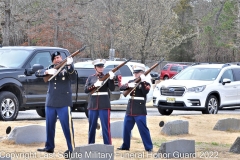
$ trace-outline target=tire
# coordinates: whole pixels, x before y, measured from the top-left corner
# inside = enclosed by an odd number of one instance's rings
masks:
[[[36,109],[37,114],[41,117],[45,118],[46,117],[45,110],[45,109]]]
[[[219,102],[217,98],[215,97],[217,96],[211,95],[207,98],[207,100],[205,106],[205,110],[202,111],[202,114],[217,114],[218,112],[219,106]]]
[[[168,80],[170,78],[168,76],[164,76],[163,80]]]
[[[7,91],[4,91],[0,93],[0,120],[8,121],[12,121],[16,119],[18,115],[19,111],[19,102],[16,96],[12,93]]]
[[[171,109],[162,109],[158,108],[159,113],[163,115],[172,115],[170,114],[174,111]]]

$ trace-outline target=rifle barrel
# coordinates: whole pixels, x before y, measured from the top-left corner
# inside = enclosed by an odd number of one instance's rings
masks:
[[[130,59],[129,59],[126,61],[125,61],[119,65],[117,66],[113,69],[111,71],[114,73],[118,70],[124,65],[132,59],[131,57]],[[100,81],[107,82],[105,80],[109,78],[109,73],[107,73],[107,74],[103,76],[100,80]],[[91,95],[92,94],[99,90],[104,84],[102,84],[102,86],[97,87],[91,91]]]
[[[138,83],[137,84],[134,88],[130,88],[124,91],[123,92],[124,97],[125,97],[129,94],[138,86],[141,79],[140,78],[139,76],[134,82],[134,83]],[[161,63],[163,63],[161,62],[165,59],[164,57],[161,61],[155,64],[144,73],[145,77],[147,75],[155,68]]]
[[[76,51],[72,54],[71,54],[67,57],[73,57],[80,53],[82,51],[86,48],[86,45],[83,46],[83,47]],[[54,67],[54,69],[58,69],[62,67],[62,66],[66,64],[67,58],[66,58],[59,63],[59,64]],[[47,76],[43,77],[44,82],[48,82],[48,80],[54,75],[45,75]]]

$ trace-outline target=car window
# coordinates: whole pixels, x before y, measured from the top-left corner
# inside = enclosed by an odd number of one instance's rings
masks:
[[[191,67],[189,68],[189,67],[183,70],[178,74],[174,77],[174,79],[183,80],[196,80],[211,81],[215,80],[219,73],[221,69],[217,68],[195,68]]]
[[[178,66],[174,65],[170,68],[170,71],[177,71],[178,70]]]
[[[122,77],[133,76],[132,72],[131,71],[127,65],[122,66],[120,69],[119,69],[121,73],[121,75]],[[104,68],[112,68],[112,69],[118,66],[119,65],[109,65]]]
[[[0,67],[1,67],[18,68],[22,66],[30,55],[31,55],[31,51],[23,50],[6,49],[1,49],[0,52]]]
[[[221,83],[223,79],[226,78],[232,80],[230,81],[234,81],[233,76],[232,70],[231,69],[227,70],[223,73],[223,74],[221,78]]]
[[[116,67],[113,65],[109,65],[104,68],[111,68],[112,69]]]
[[[43,51],[45,52],[38,52],[30,62],[30,67],[31,67],[35,64],[40,64],[44,66],[45,69],[47,67],[52,63],[51,60],[50,52]]]
[[[161,69],[164,70],[168,70],[169,66],[170,65],[166,65]]]
[[[123,66],[119,69],[121,73],[122,77],[130,76],[134,76],[133,75],[131,71],[128,66],[125,65]],[[115,65],[115,67],[116,67],[116,66]]]
[[[177,72],[179,72],[183,70],[183,67],[182,66],[178,66],[177,68]]]
[[[236,68],[232,70],[233,72],[234,77],[235,81],[240,81],[240,69],[238,68]]]

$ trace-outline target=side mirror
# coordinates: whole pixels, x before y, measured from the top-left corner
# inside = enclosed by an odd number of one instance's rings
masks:
[[[223,86],[224,85],[227,83],[231,83],[231,80],[227,78],[224,78],[222,82]]]
[[[30,76],[36,72],[37,71],[41,69],[45,69],[44,68],[42,65],[38,64],[34,64],[32,68],[25,69],[25,75]]]

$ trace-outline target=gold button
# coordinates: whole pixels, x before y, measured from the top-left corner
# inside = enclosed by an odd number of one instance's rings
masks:
[[[53,88],[56,89],[56,87]]]
[[[54,83],[55,85],[57,84],[55,83]]]

